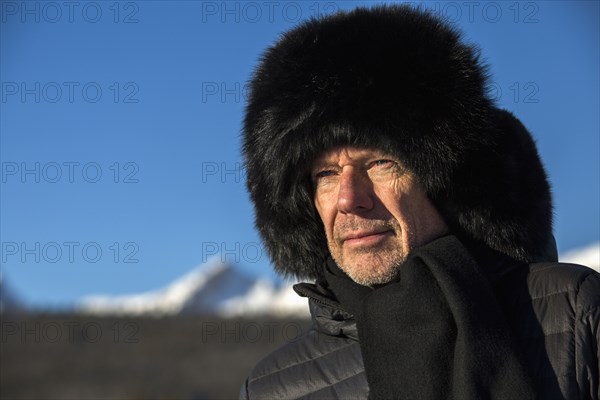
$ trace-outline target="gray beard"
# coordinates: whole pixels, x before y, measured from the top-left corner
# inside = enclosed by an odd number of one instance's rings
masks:
[[[377,253],[372,253],[374,260],[373,262],[386,267],[384,268],[378,268],[376,273],[364,273],[365,269],[359,267],[351,267],[342,263],[334,257],[333,258],[337,265],[355,282],[361,285],[369,287],[375,287],[387,284],[397,279],[400,273],[401,266],[406,260],[406,255],[400,257],[400,254],[396,254],[396,257],[388,256],[383,256]]]

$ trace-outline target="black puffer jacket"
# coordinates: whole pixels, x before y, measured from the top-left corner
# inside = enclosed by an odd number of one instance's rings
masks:
[[[589,268],[571,264],[539,263],[512,269],[496,281],[495,291],[533,378],[536,391],[541,399],[578,399],[599,400],[600,318],[600,275]],[[240,391],[240,399],[290,399],[307,398],[330,399],[366,399],[369,392],[354,317],[343,310],[341,305],[324,286],[303,283],[295,286],[296,293],[308,298],[314,327],[296,341],[287,344],[268,356],[254,368]]]

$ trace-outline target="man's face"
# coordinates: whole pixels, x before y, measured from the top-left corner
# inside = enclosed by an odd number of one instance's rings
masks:
[[[314,189],[314,199],[316,207],[324,226],[330,252],[336,262],[355,282],[367,286],[388,283],[396,277],[399,265],[404,262],[410,250],[431,241],[447,232],[447,226],[411,172],[404,169],[398,160],[377,150],[343,146],[326,151],[313,162],[311,173]]]

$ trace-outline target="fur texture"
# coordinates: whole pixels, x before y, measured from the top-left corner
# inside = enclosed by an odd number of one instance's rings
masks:
[[[341,144],[375,147],[395,155],[415,173],[454,234],[466,242],[485,246],[522,261],[540,261],[552,258],[552,210],[550,189],[532,137],[514,115],[496,108],[486,92],[487,73],[476,48],[463,42],[459,33],[445,22],[425,11],[407,6],[377,6],[310,20],[284,34],[277,43],[266,51],[250,83],[250,96],[246,110],[243,136],[248,188],[255,206],[255,221],[278,273],[304,278],[319,278],[323,262],[329,254],[322,224],[314,207],[308,169],[315,157],[328,148]]]

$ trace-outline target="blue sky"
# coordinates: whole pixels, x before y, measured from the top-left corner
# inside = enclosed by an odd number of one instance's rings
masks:
[[[121,1],[71,2],[1,1],[0,45],[0,121],[2,274],[14,291],[27,303],[47,307],[60,306],[89,294],[122,294],[158,288],[214,255],[236,263],[249,275],[272,275],[268,259],[253,225],[253,211],[246,192],[240,154],[240,135],[247,81],[265,47],[273,43],[281,32],[309,17],[372,2],[275,2]],[[493,73],[492,87],[499,105],[515,113],[533,133],[553,185],[555,200],[555,235],[561,252],[600,240],[599,9],[597,1],[483,2],[415,2],[442,14],[463,30],[468,41],[478,44]]]

